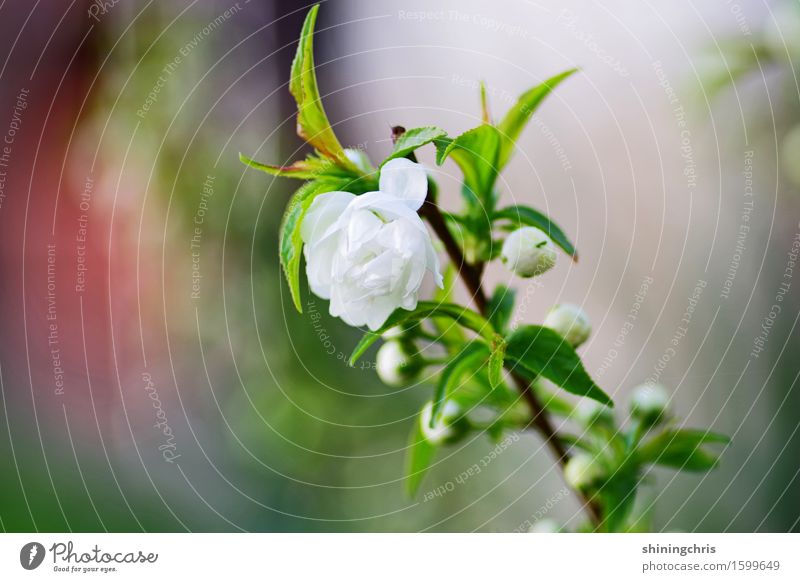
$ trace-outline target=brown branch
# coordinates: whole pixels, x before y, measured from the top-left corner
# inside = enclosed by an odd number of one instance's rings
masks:
[[[444,246],[451,261],[458,271],[477,309],[484,317],[488,316],[488,301],[482,285],[480,268],[466,261],[460,247],[452,235],[436,202],[428,197],[420,210],[420,215],[426,219]],[[530,424],[541,434],[560,466],[564,468],[570,457],[550,419],[532,389],[530,383],[513,370],[510,370],[511,376],[522,396],[531,408],[532,416]],[[601,510],[596,500],[587,496],[579,490],[575,491],[583,501],[583,506],[588,513],[593,524],[598,527],[602,520]]]

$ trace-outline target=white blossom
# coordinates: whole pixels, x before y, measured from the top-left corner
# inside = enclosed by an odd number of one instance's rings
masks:
[[[330,300],[330,313],[353,326],[367,325],[373,331],[380,327],[397,307],[412,311],[417,305],[419,291],[427,271],[432,274],[437,285],[442,285],[439,263],[430,235],[417,212],[424,201],[427,190],[427,176],[423,166],[406,159],[394,159],[385,164],[380,174],[379,190],[357,196],[349,192],[335,191],[319,195],[309,207],[301,226],[301,237],[305,244],[306,271],[311,291],[322,298]]]

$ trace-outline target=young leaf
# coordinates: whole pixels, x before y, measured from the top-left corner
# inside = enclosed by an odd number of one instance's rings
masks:
[[[578,69],[571,69],[555,76],[522,94],[515,105],[511,108],[497,126],[502,138],[501,150],[498,160],[498,165],[501,169],[507,162],[513,152],[514,146],[516,141],[532,115],[544,98],[562,81],[574,73]]]
[[[511,221],[512,224],[520,226],[533,226],[538,228],[548,234],[553,241],[575,260],[579,257],[574,246],[560,227],[548,217],[534,209],[526,206],[518,205],[504,208],[493,213],[493,220],[498,220],[505,219]]]
[[[638,482],[637,474],[628,469],[622,469],[613,476],[600,488],[598,495],[603,508],[603,521],[600,528],[606,532],[621,532],[625,531],[628,518],[635,501]]]
[[[477,196],[484,205],[490,208],[493,206],[494,198],[493,188],[498,174],[498,159],[500,154],[501,138],[497,128],[491,125],[481,125],[462,134],[453,139],[447,138],[442,138],[435,140],[437,151],[437,164],[441,166],[448,157],[452,158],[461,170],[464,176],[465,185]]]
[[[419,418],[415,418],[410,436],[406,457],[406,477],[405,481],[406,491],[409,497],[413,497],[417,492],[421,483],[435,456],[436,452],[436,446],[430,443],[424,436],[421,431]]]
[[[492,123],[488,100],[486,84],[483,80],[480,83],[481,111],[482,123],[486,124],[490,124]]]
[[[480,341],[474,341],[469,343],[451,359],[442,371],[434,393],[432,410],[430,422],[432,429],[439,420],[439,416],[447,396],[451,389],[459,380],[463,373],[473,367],[478,368],[477,363],[486,359],[490,355],[486,344]]]
[[[493,343],[493,348],[488,361],[488,377],[493,389],[497,388],[502,384],[503,378],[502,374],[505,359],[506,343],[502,337],[498,335]]]
[[[487,309],[489,321],[499,333],[505,333],[513,313],[516,291],[503,285],[498,285],[489,301]]]
[[[726,436],[706,431],[690,429],[673,429],[665,431],[646,442],[638,449],[638,459],[643,463],[653,463],[681,470],[696,471],[704,471],[714,468],[718,462],[718,455],[701,448],[707,444],[726,444],[730,441]]]
[[[531,325],[517,329],[507,337],[506,360],[511,360],[530,374],[540,375],[567,391],[580,396],[588,397],[613,407],[613,402],[607,394],[597,386],[585,370],[579,357],[573,348],[556,332],[546,327]]]
[[[246,165],[274,176],[293,178],[305,180],[313,180],[319,178],[347,178],[352,176],[328,159],[313,155],[308,156],[305,160],[299,160],[287,166],[274,166],[261,163],[251,159],[240,153],[239,156],[240,161]]]
[[[340,166],[354,173],[360,172],[347,157],[331,126],[323,107],[317,84],[313,53],[313,33],[319,5],[314,5],[309,12],[303,26],[296,55],[292,64],[289,88],[298,106],[297,124],[298,135],[325,156]]]
[[[476,332],[488,342],[492,340],[493,331],[490,324],[480,315],[473,311],[454,304],[429,301],[420,301],[414,310],[406,310],[400,307],[392,313],[382,327],[374,332],[367,332],[361,339],[352,353],[349,362],[352,367],[365,351],[387,331],[391,328],[400,324],[411,323],[431,317],[444,317],[454,320],[464,327]]]
[[[444,138],[447,134],[443,129],[432,126],[409,129],[399,137],[395,143],[392,153],[382,162],[381,166],[392,159],[405,157],[417,149],[438,139]]]

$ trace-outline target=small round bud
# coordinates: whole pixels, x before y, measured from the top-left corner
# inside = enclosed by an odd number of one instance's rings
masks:
[[[583,309],[576,305],[564,303],[556,305],[549,310],[544,321],[544,326],[552,329],[558,333],[574,347],[578,347],[588,339],[591,331],[591,325],[588,316]]]
[[[564,469],[564,477],[568,484],[577,489],[586,489],[594,485],[603,478],[605,472],[600,464],[593,457],[583,452],[571,457]]]
[[[541,519],[532,524],[528,530],[528,533],[558,533],[561,531],[561,527],[558,522],[552,519]]]
[[[613,414],[610,408],[592,399],[582,399],[576,407],[574,415],[576,420],[584,426],[589,427],[593,425],[612,426],[614,422]]]
[[[424,406],[419,417],[420,427],[422,433],[425,439],[430,443],[435,445],[450,444],[459,440],[468,430],[469,424],[461,409],[455,402],[449,400],[444,403],[439,420],[432,427],[431,422],[433,407],[433,403],[429,401]]]
[[[555,246],[551,239],[541,230],[534,227],[526,226],[513,231],[504,242],[501,254],[501,260],[508,268],[520,277],[527,278],[543,274],[555,265],[557,258]]]
[[[634,388],[631,400],[631,413],[636,417],[648,424],[657,424],[668,411],[670,398],[668,391],[662,386],[658,384],[644,384]]]
[[[378,351],[376,358],[376,367],[378,375],[385,384],[396,387],[412,382],[418,375],[420,368],[413,357],[409,355],[401,343],[394,341],[386,341]]]
[[[784,137],[781,146],[780,152],[782,164],[781,169],[786,178],[796,187],[800,188],[800,164],[797,163],[800,158],[800,123],[791,129]]]

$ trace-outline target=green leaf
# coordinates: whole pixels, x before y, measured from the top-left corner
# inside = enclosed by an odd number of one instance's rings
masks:
[[[447,138],[442,138],[435,140],[437,151],[437,164],[441,166],[448,157],[452,158],[463,172],[465,184],[490,211],[494,203],[494,194],[493,189],[499,170],[498,165],[501,143],[501,135],[493,125],[481,125],[462,134],[453,139]]]
[[[434,427],[439,417],[447,396],[451,389],[460,379],[463,373],[473,367],[477,368],[476,363],[485,360],[489,353],[486,344],[480,341],[474,341],[469,343],[452,358],[442,371],[434,393],[430,425]]]
[[[497,126],[502,138],[502,143],[498,163],[499,168],[504,167],[513,152],[515,143],[527,123],[544,98],[562,81],[574,73],[578,69],[570,69],[551,78],[522,94],[515,105],[511,108]]]
[[[464,327],[476,332],[488,342],[492,340],[493,332],[490,324],[480,315],[473,311],[451,303],[440,303],[432,301],[420,301],[414,310],[407,310],[399,308],[392,313],[382,327],[374,332],[367,332],[361,339],[352,353],[349,362],[352,367],[365,351],[388,330],[397,325],[411,323],[431,317],[444,317],[454,320]]]
[[[636,474],[630,470],[621,470],[602,486],[598,492],[599,499],[603,509],[603,521],[601,525],[601,530],[612,533],[625,531],[628,519],[636,498],[638,479]]]
[[[522,226],[533,226],[538,228],[547,233],[553,241],[575,260],[579,257],[574,246],[560,227],[548,217],[535,209],[525,206],[517,205],[504,208],[493,213],[493,220],[505,219],[511,221],[513,225]]]
[[[416,493],[436,454],[437,447],[429,442],[424,436],[421,431],[420,422],[419,418],[415,418],[410,436],[406,457],[406,477],[405,481],[406,491],[409,497],[413,497]]]
[[[412,128],[401,135],[397,140],[394,146],[392,153],[382,162],[381,166],[392,159],[399,158],[404,158],[417,149],[438,139],[444,138],[447,134],[443,129],[433,126]]]
[[[503,285],[498,285],[489,301],[487,309],[488,313],[488,318],[494,329],[501,333],[505,333],[514,309],[515,297],[516,291]]]
[[[506,359],[514,362],[530,374],[540,375],[567,391],[580,396],[588,397],[613,407],[613,402],[607,394],[597,386],[585,370],[579,357],[573,348],[556,332],[546,327],[530,325],[518,329],[507,337]]]
[[[659,434],[640,446],[637,456],[640,462],[657,464],[681,470],[696,471],[705,471],[713,468],[717,465],[719,455],[704,449],[702,445],[713,444],[729,444],[729,438],[717,433],[693,429],[670,429]]]
[[[507,345],[504,339],[498,335],[493,343],[493,348],[488,361],[488,377],[493,389],[499,388],[503,381],[503,370],[505,359],[505,354]]]
[[[481,112],[482,123],[487,124],[492,124],[491,115],[489,107],[486,84],[483,80],[480,83]]]
[[[323,107],[317,84],[313,53],[313,33],[319,5],[314,5],[309,12],[303,26],[295,58],[292,64],[289,88],[298,106],[297,125],[298,135],[325,156],[340,166],[354,173],[360,172],[347,157],[331,126]]]
[[[287,166],[274,166],[261,163],[251,159],[240,153],[239,156],[240,161],[246,165],[274,176],[293,178],[305,180],[311,180],[328,177],[335,178],[347,178],[352,176],[328,159],[313,155],[308,156],[305,160],[297,161]]]
[[[335,182],[311,181],[305,184],[298,189],[291,199],[286,209],[281,223],[279,244],[281,264],[289,287],[292,299],[297,310],[302,314],[299,279],[303,242],[300,235],[300,227],[303,217],[313,201],[318,195],[339,189],[340,184]]]

